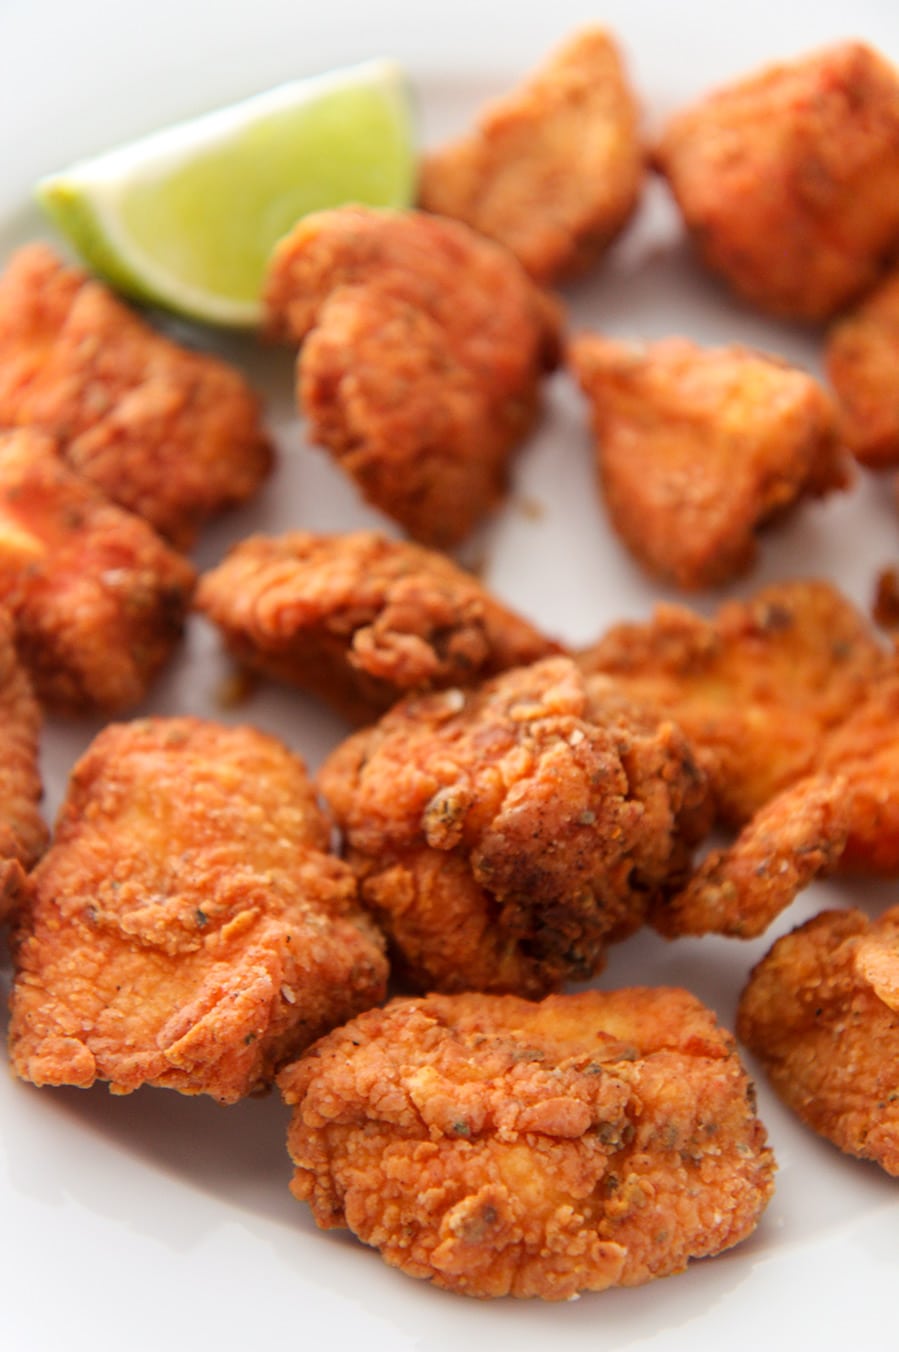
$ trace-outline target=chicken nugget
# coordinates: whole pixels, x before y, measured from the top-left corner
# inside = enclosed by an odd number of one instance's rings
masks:
[[[841,872],[891,877],[899,873],[899,667],[895,659],[872,685],[866,696],[851,713],[823,739],[816,761],[817,772],[843,778],[849,819],[848,838],[839,862]]]
[[[633,1286],[683,1270],[690,1258],[713,1255],[750,1235],[773,1191],[774,1160],[733,1040],[698,1001],[681,989],[634,989],[549,997],[538,1005],[510,996],[467,994],[396,1000],[329,1035],[282,1073],[278,1084],[294,1112],[287,1143],[296,1168],[291,1188],[323,1229],[346,1226],[396,1268],[455,1292],[476,1297],[514,1296],[561,1300],[614,1286]]]
[[[245,501],[256,492],[272,465],[271,445],[261,426],[259,403],[238,371],[208,355],[188,350],[156,334],[102,285],[77,269],[66,267],[47,246],[34,243],[15,254],[0,281],[0,424],[38,427],[59,439],[68,464],[116,503],[142,517],[179,548],[190,547],[200,526],[210,517]]]
[[[353,721],[369,722],[409,692],[473,683],[477,679],[560,651],[531,625],[499,603],[472,577],[441,554],[366,531],[339,536],[294,532],[276,538],[255,536],[237,545],[220,565],[200,579],[195,606],[221,628],[230,653],[245,666],[315,693]]]
[[[619,624],[576,659],[585,671],[607,673],[630,695],[678,721],[711,781],[719,820],[729,826],[740,826],[780,791],[815,769],[824,737],[850,717],[867,698],[875,679],[888,668],[889,660],[863,615],[831,585],[822,581],[790,581],[766,587],[745,601],[727,601],[709,621],[683,606],[659,605],[649,622]]]
[[[848,840],[853,811],[846,780],[838,776],[810,776],[780,793],[756,813],[732,846],[709,853],[681,892],[672,898],[663,898],[652,907],[649,918],[656,929],[668,937],[714,933],[747,939],[758,937],[813,879],[831,874],[841,860]]]
[[[570,362],[591,407],[599,476],[612,523],[632,553],[648,570],[689,590],[720,585],[747,571],[755,558],[757,530],[796,506],[801,498],[821,496],[846,486],[848,480],[837,437],[835,410],[822,388],[810,376],[778,360],[736,346],[706,350],[685,339],[669,339],[641,346],[584,334],[569,345]]]
[[[418,989],[488,990],[532,996],[545,994],[567,978],[588,978],[601,967],[605,944],[638,928],[653,896],[685,879],[692,849],[708,826],[707,785],[679,728],[631,705],[604,678],[585,679],[570,660],[558,656],[501,675],[468,692],[456,689],[401,701],[372,728],[357,733],[334,751],[321,771],[320,785],[344,834],[348,860],[359,874],[361,898],[388,934],[400,972]]]
[[[639,110],[615,42],[603,28],[589,28],[577,34],[522,86],[487,107],[472,133],[426,156],[421,169],[420,202],[425,209],[463,221],[506,246],[537,282],[548,283],[583,271],[600,257],[631,217],[639,199],[645,168],[645,155],[639,132]]]
[[[52,439],[30,428],[0,434],[0,600],[14,616],[18,649],[42,703],[70,714],[97,709],[114,711],[139,702],[179,638],[196,573],[188,561],[168,547],[145,522],[113,505],[97,490],[65,465]]]
[[[848,1154],[876,1162],[890,1175],[899,1176],[899,908],[894,907],[872,922],[859,910],[825,911],[779,940],[754,969],[740,1000],[737,1034],[759,1060],[778,1095],[806,1125]]]
[[[276,740],[248,727],[227,728],[193,718],[156,719],[106,727],[75,768],[52,846],[34,872],[16,936],[10,1046],[15,1071],[36,1084],[89,1086],[99,1079],[121,1094],[148,1083],[230,1102],[266,1086],[277,1067],[326,1031],[384,997],[386,971],[382,939],[357,907],[355,883],[349,868],[328,853],[329,830],[300,761]]]
[[[860,305],[840,319],[827,334],[826,363],[828,377],[837,395],[842,434],[848,447],[861,463],[876,469],[899,465],[899,394],[896,381],[896,370],[899,363],[899,271],[893,271]]]
[[[555,304],[536,290],[514,257],[460,223],[420,213],[348,207],[306,216],[276,249],[269,271],[266,295],[270,329],[276,338],[303,343],[298,364],[298,395],[313,441],[322,443],[357,483],[364,496],[425,544],[447,547],[457,542],[502,498],[510,454],[529,431],[537,414],[540,379],[558,359],[559,318]]]
[[[846,42],[789,63],[773,66],[710,95],[671,120],[656,150],[656,163],[666,178],[703,260],[749,302],[776,315],[812,321],[824,320],[875,283],[885,259],[899,246],[899,77],[893,66],[874,50],[858,42]]]
[[[41,724],[40,710],[26,673],[19,662],[14,645],[14,629],[11,615],[0,606],[0,922],[12,910],[28,868],[36,862],[46,843],[47,831],[38,809],[42,788],[38,764],[39,737]]]

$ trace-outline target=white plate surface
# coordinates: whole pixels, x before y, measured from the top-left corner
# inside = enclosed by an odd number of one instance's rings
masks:
[[[10,1352],[260,1348],[276,1344],[444,1352],[499,1344],[519,1349],[660,1349],[696,1352],[749,1346],[896,1349],[893,1289],[899,1254],[897,1185],[873,1167],[849,1160],[795,1124],[760,1082],[760,1107],[780,1163],[777,1193],[754,1238],[734,1251],[646,1288],[588,1296],[566,1305],[465,1301],[403,1277],[348,1237],[321,1234],[287,1191],[286,1112],[274,1098],[228,1108],[151,1089],[117,1100],[104,1090],[37,1091],[0,1074],[0,1346]],[[609,0],[603,7],[563,0],[541,7],[456,0],[439,7],[413,0],[331,0],[316,6],[283,0],[209,4],[202,0],[157,0],[150,6],[111,0],[1,0],[0,5],[0,124],[5,128],[0,188],[0,255],[44,230],[27,197],[35,178],[75,157],[303,73],[382,54],[402,59],[416,84],[424,136],[432,141],[466,125],[482,100],[508,86],[581,22],[600,18],[618,32],[652,124],[714,83],[838,37],[863,36],[899,61],[899,11],[890,0],[797,0],[728,7],[713,0]],[[550,387],[546,420],[520,459],[512,500],[466,554],[486,562],[486,580],[506,600],[565,640],[586,643],[614,620],[645,615],[667,593],[649,585],[612,536],[594,490],[583,405],[561,375]],[[637,339],[679,332],[704,341],[744,341],[820,370],[818,345],[808,335],[741,310],[693,266],[663,191],[655,185],[637,222],[602,271],[568,294],[574,323]],[[260,385],[283,457],[278,475],[256,504],[206,532],[196,560],[207,567],[250,530],[345,529],[381,522],[305,439],[292,406],[290,360],[244,342],[217,340]],[[835,579],[861,606],[869,606],[876,572],[895,561],[899,525],[887,481],[865,475],[852,493],[808,509],[765,540],[758,567],[735,595],[777,578],[818,575]],[[672,944],[643,935],[613,951],[602,984],[678,983],[708,1001],[729,1024],[746,971],[774,937],[823,906],[864,901],[877,911],[896,898],[892,885],[864,888],[833,884],[810,889],[765,939],[749,945],[715,940]],[[226,670],[213,633],[199,620],[144,711],[200,713],[275,730],[314,767],[345,731],[338,720],[296,694],[265,688],[234,712],[223,712],[216,697]],[[47,810],[56,811],[70,766],[98,725],[52,725],[46,736]]]

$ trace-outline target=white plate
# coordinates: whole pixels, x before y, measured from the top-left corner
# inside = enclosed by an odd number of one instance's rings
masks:
[[[736,1250],[645,1288],[590,1296],[566,1305],[469,1302],[405,1278],[348,1237],[318,1234],[305,1210],[287,1194],[286,1112],[274,1098],[228,1108],[151,1089],[117,1100],[104,1091],[38,1091],[0,1076],[0,1253],[4,1292],[0,1344],[10,1352],[263,1347],[295,1341],[378,1352],[506,1345],[520,1352],[660,1348],[680,1352],[810,1340],[817,1349],[896,1347],[893,1292],[899,1248],[897,1185],[874,1168],[848,1159],[795,1124],[760,1083],[760,1106],[781,1165],[777,1193],[754,1238]],[[329,0],[322,5],[256,0],[250,5],[164,0],[140,6],[116,0],[6,0],[0,7],[0,124],[5,129],[0,211],[0,254],[43,230],[27,199],[32,181],[76,156],[294,76],[382,53],[403,59],[415,80],[428,139],[465,126],[483,98],[506,87],[579,23],[601,15],[621,37],[652,122],[705,88],[774,58],[844,36],[866,37],[899,60],[899,12],[890,0],[725,6],[714,0],[608,0],[602,7],[562,0],[541,7],[456,0],[438,9],[414,0]],[[519,463],[514,501],[471,548],[487,557],[487,581],[507,600],[569,642],[588,641],[613,620],[646,614],[658,596],[612,538],[594,491],[583,406],[561,376],[550,390],[548,417]],[[655,187],[641,216],[604,271],[570,294],[574,321],[635,338],[682,331],[701,340],[742,340],[818,368],[818,346],[804,334],[744,312],[699,274],[684,249],[664,193]],[[278,477],[255,506],[208,531],[196,558],[207,566],[250,529],[349,528],[376,520],[321,454],[306,447],[291,404],[289,359],[229,341],[222,344],[260,383],[284,458]],[[898,522],[885,481],[865,476],[852,494],[808,510],[765,541],[758,569],[737,591],[794,575],[827,575],[867,607],[877,570],[895,560]],[[301,697],[269,688],[229,714],[217,707],[216,692],[225,671],[213,633],[196,621],[183,652],[146,707],[153,712],[195,712],[256,723],[285,737],[314,767],[344,731],[338,721]],[[714,940],[670,945],[644,935],[614,951],[602,983],[671,982],[687,985],[730,1022],[745,973],[773,936],[749,945]],[[96,728],[80,724],[49,728],[45,755],[48,812],[58,805],[68,768]],[[775,928],[777,934],[826,904],[891,901],[894,889],[833,886],[811,889]]]

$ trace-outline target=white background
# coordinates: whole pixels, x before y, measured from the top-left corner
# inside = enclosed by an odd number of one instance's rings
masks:
[[[273,1097],[227,1109],[157,1090],[115,1100],[105,1091],[37,1091],[0,1074],[0,1345],[7,1352],[260,1347],[277,1344],[443,1352],[501,1344],[520,1349],[669,1349],[673,1352],[809,1342],[822,1352],[849,1346],[896,1349],[894,1298],[899,1242],[897,1184],[873,1167],[850,1160],[796,1125],[760,1083],[760,1106],[780,1163],[778,1191],[755,1237],[730,1253],[643,1289],[590,1296],[563,1306],[466,1302],[405,1278],[346,1236],[320,1233],[287,1191],[286,1112]],[[416,89],[425,140],[463,129],[484,97],[506,88],[581,22],[602,19],[620,35],[650,126],[714,83],[838,37],[864,36],[899,61],[899,11],[890,3],[756,3],[750,6],[622,0],[595,6],[559,0],[544,6],[472,3],[253,0],[245,4],[166,0],[147,5],[98,0],[0,0],[0,253],[44,230],[28,201],[36,176],[144,131],[305,73],[381,54],[403,60]],[[611,621],[645,615],[667,593],[648,582],[612,537],[594,487],[583,405],[564,375],[550,386],[546,420],[520,459],[511,503],[465,552],[502,596],[565,641],[587,643]],[[567,293],[573,323],[639,339],[679,332],[701,340],[746,342],[820,369],[816,336],[762,319],[735,305],[694,267],[661,186],[655,184],[639,219],[602,272]],[[377,521],[320,453],[307,448],[291,400],[291,360],[244,341],[216,340],[260,384],[282,453],[281,468],[256,505],[207,531],[196,558],[205,567],[250,529],[342,529]],[[897,519],[889,479],[865,475],[850,494],[809,509],[765,539],[757,568],[735,595],[777,578],[827,575],[867,609],[878,569],[896,561]],[[875,912],[897,899],[892,885],[812,888],[762,942],[665,942],[643,935],[614,951],[601,983],[664,982],[686,984],[730,1022],[744,975],[774,936],[824,905],[865,903]],[[298,694],[265,688],[237,711],[223,711],[217,697],[227,670],[211,632],[197,620],[179,657],[145,708],[245,720],[278,732],[314,766],[344,732],[338,720]],[[48,813],[56,810],[69,766],[96,728],[83,722],[49,728],[45,751]],[[720,594],[696,601],[708,611]]]

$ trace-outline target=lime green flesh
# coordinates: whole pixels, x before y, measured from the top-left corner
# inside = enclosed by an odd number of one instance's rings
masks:
[[[135,160],[116,182],[91,177],[90,166],[79,166],[44,181],[37,190],[41,204],[94,270],[126,294],[213,322],[254,322],[258,312],[265,269],[275,243],[305,214],[351,202],[391,208],[409,205],[415,193],[415,155],[408,98],[401,81],[351,84],[317,92],[313,98],[253,117],[217,139],[194,145],[179,155]]]
[[[287,116],[272,116],[236,134],[228,144],[212,149],[160,180],[151,179],[130,185],[121,203],[122,225],[138,249],[155,259],[159,267],[190,282],[192,286],[237,300],[252,301],[259,297],[265,266],[275,243],[305,214],[351,200],[374,206],[393,206],[408,201],[412,190],[409,156],[403,150],[407,135],[400,108],[388,104],[376,90],[337,91]]]

